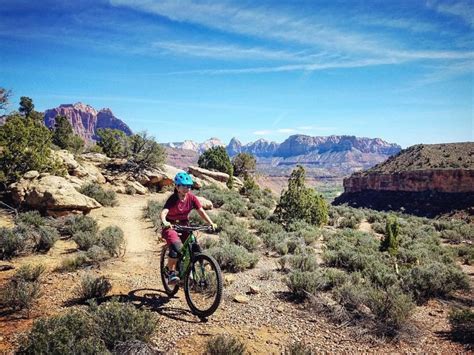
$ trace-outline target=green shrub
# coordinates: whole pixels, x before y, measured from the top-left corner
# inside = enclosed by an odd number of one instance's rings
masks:
[[[357,231],[346,229],[335,234],[326,242],[326,249],[323,254],[323,259],[328,266],[339,267],[344,268],[350,271],[364,270],[374,263],[382,263],[383,255],[378,252],[378,243],[375,238],[369,234]]]
[[[259,186],[253,177],[248,175],[244,177],[243,185],[240,190],[239,193],[245,196],[248,197],[251,202],[256,202],[260,200],[263,196]]]
[[[295,238],[304,240],[305,244],[309,245],[316,241],[321,236],[321,232],[318,228],[314,228],[314,227],[309,226],[295,231]]]
[[[6,285],[0,293],[0,303],[1,303],[8,308],[10,308],[15,311],[26,309],[29,311],[34,304],[41,295],[39,282],[36,281],[32,282],[28,282],[22,279],[12,278]]]
[[[474,313],[471,309],[466,308],[462,309],[452,309],[449,315],[449,321],[451,325],[451,330],[453,337],[455,340],[472,344],[474,341]]]
[[[226,226],[223,230],[220,236],[226,240],[230,243],[234,243],[234,244],[243,246],[246,250],[251,251],[255,251],[257,247],[259,242],[258,238],[253,235],[246,230],[241,228],[237,226]]]
[[[317,290],[317,273],[313,271],[298,271],[291,272],[287,280],[287,285],[292,294],[296,297],[303,299],[316,292]]]
[[[432,262],[427,264],[416,266],[404,273],[403,277],[404,287],[406,291],[412,293],[416,302],[422,302],[432,297],[437,297],[444,296],[455,290],[465,290],[469,289],[469,282],[467,276],[457,267],[453,264],[449,265],[438,262]]]
[[[156,229],[161,227],[161,220],[160,215],[162,210],[164,206],[164,202],[153,200],[148,200],[146,206],[143,211],[143,217],[146,218],[150,219]]]
[[[70,272],[74,271],[91,263],[87,256],[83,253],[79,253],[78,255],[66,258],[61,261],[61,265],[58,267],[58,271],[65,272]]]
[[[212,337],[206,344],[206,349],[205,353],[211,355],[220,355],[224,354],[229,355],[241,355],[246,353],[246,348],[244,343],[234,336],[230,335],[221,335],[223,334]]]
[[[19,232],[18,234],[13,230],[8,228],[0,227],[0,260],[10,259],[14,256],[18,255],[24,248],[24,239]]]
[[[242,216],[244,217],[248,215],[249,211],[247,205],[240,199],[232,199],[228,201],[222,206],[222,209],[231,213],[238,216]]]
[[[137,340],[132,340],[124,342],[119,342],[115,345],[113,350],[113,354],[117,354],[128,355],[139,354],[143,355],[148,354],[152,355],[153,354],[161,354],[160,351],[150,344]]]
[[[371,287],[368,289],[367,298],[367,305],[377,320],[383,328],[381,329],[386,333],[394,335],[405,324],[414,308],[414,304],[410,296],[402,292],[402,290],[397,286],[393,285],[386,290]]]
[[[200,225],[204,222],[203,221],[199,214],[196,210],[192,210],[192,211],[189,215],[189,221],[191,225]]]
[[[143,217],[151,219],[156,216],[159,216],[164,206],[164,202],[160,201],[152,200],[148,200],[146,206],[143,211]]]
[[[313,254],[307,254],[303,255],[293,255],[290,259],[290,263],[293,269],[298,270],[303,272],[307,271],[310,272],[314,271],[319,268],[318,267],[318,263],[315,255]]]
[[[253,217],[258,220],[264,220],[269,217],[270,213],[270,211],[268,208],[261,206],[257,206],[252,212]]]
[[[384,234],[385,232],[385,223],[375,222],[371,225],[373,231],[376,233],[380,234]]]
[[[126,185],[125,193],[129,195],[135,195],[137,191],[136,190],[133,186],[129,185],[127,187]]]
[[[314,350],[308,345],[301,341],[298,341],[291,344],[291,345],[287,347],[284,353],[286,355],[313,355],[318,353]]]
[[[39,264],[34,266],[30,264],[25,264],[27,265],[23,265],[18,269],[13,278],[16,280],[20,281],[29,282],[34,282],[38,281],[41,276],[45,271],[46,269],[44,265],[43,264]]]
[[[97,234],[89,231],[79,231],[73,235],[73,239],[76,243],[77,244],[79,249],[82,250],[86,251],[90,249],[93,245],[98,245],[99,243],[99,238]]]
[[[341,228],[346,228],[357,229],[360,223],[360,221],[358,221],[356,217],[352,216],[348,217],[342,217],[338,224],[338,227]]]
[[[288,243],[287,241],[290,235],[288,233],[281,231],[282,232],[274,233],[268,233],[260,234],[260,237],[266,247],[273,250],[278,250],[276,249],[284,250],[286,247],[286,253],[290,252],[289,251],[288,247]]]
[[[148,342],[155,331],[157,327],[157,322],[154,316],[151,312],[137,309],[130,303],[122,304],[117,301],[113,301],[109,303],[104,303],[99,306],[92,312],[92,316],[99,330],[101,338],[109,349],[113,349],[114,345],[120,342],[125,342],[133,340],[138,340]]]
[[[291,174],[288,183],[288,190],[283,191],[279,202],[274,212],[275,216],[279,222],[286,224],[296,219],[304,220],[311,224],[317,225],[319,226],[327,223],[328,219],[328,206],[325,200],[313,189],[305,186],[305,171],[302,166],[298,166]]]
[[[81,299],[88,300],[94,298],[104,297],[107,293],[111,290],[112,286],[108,278],[104,276],[97,277],[87,274],[81,280],[81,282],[76,292],[77,296]]]
[[[367,220],[370,224],[377,223],[384,225],[385,225],[386,219],[386,214],[372,210],[369,210],[365,213]]]
[[[92,247],[88,249],[85,255],[88,260],[93,263],[98,263],[105,260],[109,259],[111,256],[107,250],[102,246],[97,245],[93,245]]]
[[[240,197],[238,193],[234,191],[230,190],[225,190],[221,189],[214,185],[210,185],[208,186],[204,186],[198,193],[199,195],[204,197],[212,202],[214,207],[217,208],[221,207],[225,203],[231,200],[240,199]]]
[[[232,226],[237,226],[241,228],[246,228],[246,225],[242,222],[238,221],[236,217],[232,214],[226,211],[224,211],[217,214],[211,214],[211,217],[214,223],[216,223],[218,227],[216,231],[220,232],[225,228]]]
[[[74,216],[66,218],[65,223],[64,221],[65,226],[65,230],[66,234],[73,235],[80,231],[83,232],[90,232],[94,234],[98,232],[99,228],[97,223],[92,217],[81,215],[74,215]]]
[[[99,240],[100,244],[104,249],[108,251],[111,256],[116,256],[116,257],[120,256],[122,250],[125,242],[124,238],[124,234],[121,228],[117,226],[109,226],[99,232]]]
[[[348,280],[341,285],[335,288],[332,293],[335,300],[350,312],[359,310],[362,305],[367,305],[369,296],[367,295],[370,291],[370,285],[364,285],[361,275],[357,273],[352,273],[348,278]]]
[[[254,228],[255,228],[258,235],[265,234],[274,234],[279,233],[284,231],[283,227],[279,224],[277,224],[267,220],[263,220],[265,221],[258,221],[254,224]]]
[[[17,217],[15,219],[15,224],[22,224],[37,227],[46,225],[46,219],[42,217],[38,211],[34,210],[35,211],[30,211],[22,213],[19,213]]]
[[[90,315],[85,312],[72,310],[62,315],[58,315],[48,318],[41,318],[35,321],[31,330],[20,346],[19,353],[26,354],[100,354],[108,353],[104,343],[98,336],[99,330]]]
[[[115,191],[109,190],[104,190],[99,184],[93,183],[88,183],[90,184],[83,185],[79,191],[81,193],[94,199],[102,205],[105,206],[117,206],[118,203]]]
[[[37,236],[35,241],[36,243],[35,247],[36,251],[45,252],[49,251],[53,247],[55,243],[59,238],[59,232],[54,228],[46,225],[37,227]]]
[[[259,258],[257,254],[249,253],[244,247],[237,245],[223,242],[219,246],[213,247],[207,250],[208,254],[214,257],[221,267],[222,269],[227,270],[231,272],[238,272],[255,267],[257,263]]]
[[[474,245],[463,245],[456,248],[457,254],[460,258],[462,258],[464,264],[469,265],[473,265],[474,263]]]

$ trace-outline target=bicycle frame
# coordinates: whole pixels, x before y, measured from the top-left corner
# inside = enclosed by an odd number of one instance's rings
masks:
[[[178,260],[178,267],[177,267],[180,279],[183,279],[184,276],[189,267],[192,260],[193,253],[192,248],[192,244],[197,242],[197,240],[192,231],[184,243],[182,248],[181,251],[181,256]]]

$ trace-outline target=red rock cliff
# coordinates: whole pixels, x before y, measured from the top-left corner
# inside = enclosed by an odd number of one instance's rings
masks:
[[[370,173],[364,176],[354,175],[343,180],[345,194],[369,190],[378,191],[399,191],[410,192],[433,191],[449,193],[453,193],[474,192],[474,169],[430,169],[428,170],[400,171],[400,172],[388,174],[376,173]]]

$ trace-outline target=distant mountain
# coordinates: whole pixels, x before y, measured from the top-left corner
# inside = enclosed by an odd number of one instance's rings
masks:
[[[275,142],[262,139],[244,145],[234,136],[226,147],[227,152],[231,157],[243,152],[250,153],[257,157],[264,158],[286,158],[310,155],[313,156],[329,153],[345,152],[356,151],[365,154],[373,154],[389,156],[398,153],[401,149],[400,145],[388,143],[378,138],[361,138],[353,136],[339,136],[313,137],[305,135],[292,135],[280,144]],[[207,149],[214,146],[225,146],[218,138],[212,138],[202,143],[197,143],[189,140],[182,142],[165,143],[164,145],[172,148],[192,150],[201,153]]]
[[[226,148],[231,157],[243,152],[250,153],[257,158],[257,171],[273,176],[288,176],[297,164],[304,165],[310,176],[329,177],[341,177],[349,175],[353,172],[364,170],[384,161],[392,155],[398,153],[401,149],[400,145],[388,143],[378,138],[360,138],[353,136],[339,136],[313,137],[305,135],[292,135],[280,144],[263,139],[243,145],[236,137],[232,138]],[[212,138],[204,143],[197,143],[190,141],[178,143],[169,143],[164,145],[172,148],[188,150],[187,157],[193,156],[190,151],[195,151],[198,157],[208,147],[224,144],[216,138]]]
[[[128,135],[132,134],[131,129],[122,121],[116,117],[114,115],[110,109],[106,108],[96,111],[93,107],[79,102],[75,104],[63,104],[56,108],[46,110],[44,114],[44,121],[46,126],[50,128],[54,127],[55,123],[55,117],[59,115],[67,117],[73,127],[75,133],[87,141],[97,140],[97,130],[101,128],[119,129]]]
[[[177,149],[191,150],[201,154],[205,151],[213,147],[218,146],[226,146],[220,139],[213,137],[201,143],[197,143],[191,140],[186,140],[183,142],[177,142],[163,143],[162,145],[166,147]]]
[[[288,157],[304,155],[310,153],[324,154],[330,152],[340,152],[356,150],[362,153],[372,153],[386,155],[392,155],[398,153],[401,149],[400,145],[388,143],[378,138],[373,139],[369,138],[361,138],[353,136],[340,136],[314,137],[303,135],[292,135],[277,147],[278,148],[273,155],[286,158]]]

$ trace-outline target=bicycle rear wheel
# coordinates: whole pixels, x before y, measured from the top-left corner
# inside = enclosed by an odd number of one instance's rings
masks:
[[[165,290],[165,291],[169,297],[173,296],[177,293],[179,288],[179,285],[180,284],[176,283],[172,285],[168,284],[168,268],[167,268],[169,256],[169,247],[170,246],[166,245],[162,248],[160,260],[160,271],[162,283]]]
[[[197,254],[193,263],[192,262],[185,275],[184,282],[184,289],[187,302],[193,314],[203,318],[212,315],[218,307],[221,301],[223,288],[222,275],[219,265],[212,257],[204,254]]]

